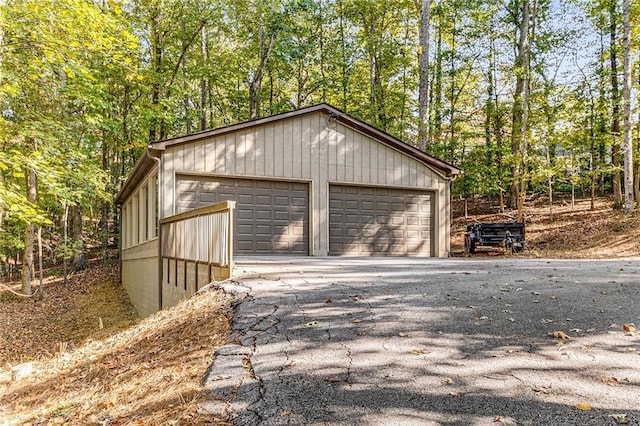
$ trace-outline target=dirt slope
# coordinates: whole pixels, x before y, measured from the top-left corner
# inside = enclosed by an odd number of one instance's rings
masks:
[[[629,215],[614,210],[612,201],[605,198],[598,198],[592,211],[590,200],[576,200],[572,205],[571,200],[562,200],[549,207],[545,199],[540,199],[527,203],[525,210],[526,236],[526,251],[518,256],[533,257],[576,258],[615,258],[640,256],[640,239],[637,234],[640,229],[640,212]],[[470,199],[467,203],[467,215],[465,219],[464,201],[456,200],[453,207],[454,215],[452,230],[452,251],[457,254],[462,254],[465,225],[474,222],[500,222],[514,220],[517,212],[508,210],[501,214],[496,203],[482,199]],[[496,249],[480,248],[478,256],[503,255],[502,251]]]
[[[126,295],[116,281],[113,269],[100,267],[76,275],[68,287],[59,283],[47,286],[44,302],[12,298],[0,292],[0,333],[3,339],[0,369],[0,425],[100,424],[105,425],[224,424],[223,419],[218,420],[198,414],[198,404],[208,399],[208,390],[203,387],[202,381],[216,347],[225,343],[230,319],[230,298],[214,290],[197,295],[175,307],[153,315],[136,323]],[[104,327],[100,328],[100,317]]]

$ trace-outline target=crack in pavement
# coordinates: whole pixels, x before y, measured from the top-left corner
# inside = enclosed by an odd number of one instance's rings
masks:
[[[554,266],[572,271],[562,286],[542,282],[534,277],[549,274],[546,261],[510,261],[491,271],[492,286],[479,274],[458,273],[450,280],[454,268],[464,271],[486,267],[487,263],[471,260],[428,260],[420,267],[400,259],[375,259],[375,266],[358,259],[349,270],[346,259],[300,259],[300,269],[277,260],[274,273],[254,274],[240,280],[252,293],[235,306],[233,331],[248,350],[247,355],[216,353],[217,376],[213,369],[209,375],[219,390],[211,396],[221,399],[221,415],[239,425],[326,424],[489,424],[498,417],[520,424],[563,424],[601,425],[611,412],[626,412],[636,425],[638,395],[634,394],[640,375],[634,363],[640,342],[608,326],[633,321],[637,300],[633,292],[638,267],[616,275],[616,279],[629,287],[607,287],[608,294],[599,296],[601,314],[593,314],[589,302],[595,284],[575,284],[574,273],[583,283],[590,279],[579,262],[554,261]],[[566,343],[566,352],[560,351],[547,333],[561,327],[558,319],[568,316],[585,332],[568,330],[575,340]],[[615,398],[600,378],[604,376],[630,379],[617,387]],[[594,412],[584,414],[572,408],[577,398],[594,403]],[[544,318],[556,318],[554,326],[539,321]],[[376,265],[388,261],[389,270]],[[531,282],[535,287],[517,290]],[[231,381],[233,370],[240,376]],[[612,262],[614,272],[621,267]]]

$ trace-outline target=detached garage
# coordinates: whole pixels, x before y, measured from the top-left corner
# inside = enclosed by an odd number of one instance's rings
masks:
[[[168,274],[176,283],[188,280],[190,270],[168,255],[162,260],[161,226],[175,218],[183,218],[223,201],[232,201],[235,207],[230,215],[233,253],[240,255],[293,255],[420,256],[445,257],[449,255],[450,200],[450,183],[461,171],[325,103],[291,112],[150,144],[115,201],[122,210],[122,242],[123,282],[126,288],[152,298],[139,281],[143,275],[146,281],[166,282]],[[166,306],[166,291],[160,289],[149,305]],[[189,238],[182,236],[184,245],[189,243]],[[142,276],[139,268],[147,270]]]

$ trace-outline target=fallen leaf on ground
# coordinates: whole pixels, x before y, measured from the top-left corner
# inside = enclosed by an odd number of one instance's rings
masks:
[[[500,416],[496,416],[494,419],[494,423],[503,422],[503,418]]]
[[[413,349],[412,352],[413,354],[418,355],[425,354],[425,352],[423,350],[419,349]]]
[[[629,417],[628,419],[627,414],[613,414],[609,416],[612,417],[618,425],[619,424],[629,424],[630,422]]]
[[[591,405],[587,403],[580,403],[576,404],[575,408],[582,411],[589,411],[593,409]]]
[[[637,330],[635,326],[635,324],[631,323],[629,324],[627,324],[623,325],[623,331],[626,332],[636,332]]]
[[[613,386],[620,384],[618,379],[614,377],[604,377],[601,379],[602,383]]]
[[[550,336],[557,339],[568,340],[572,340],[572,338],[562,331],[554,331],[548,334]]]
[[[552,386],[550,385],[546,386],[542,386],[535,388],[533,388],[533,391],[537,393],[549,394],[551,392]]]

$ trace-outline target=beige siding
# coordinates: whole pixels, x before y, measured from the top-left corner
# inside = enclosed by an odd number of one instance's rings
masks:
[[[165,194],[165,204],[161,210],[164,217],[175,214],[175,174],[196,172],[227,177],[268,177],[311,182],[310,207],[312,211],[311,222],[312,255],[326,255],[328,251],[328,182],[354,184],[392,186],[432,190],[438,195],[434,202],[435,235],[434,254],[438,256],[448,256],[449,210],[449,185],[443,177],[424,164],[376,140],[331,119],[327,115],[320,112],[272,122],[233,133],[167,148],[164,154],[163,175]],[[192,153],[197,153],[204,159],[200,162]]]
[[[147,243],[122,251],[122,282],[137,311],[139,316],[143,317],[157,311],[159,307],[158,256],[158,238]]]

